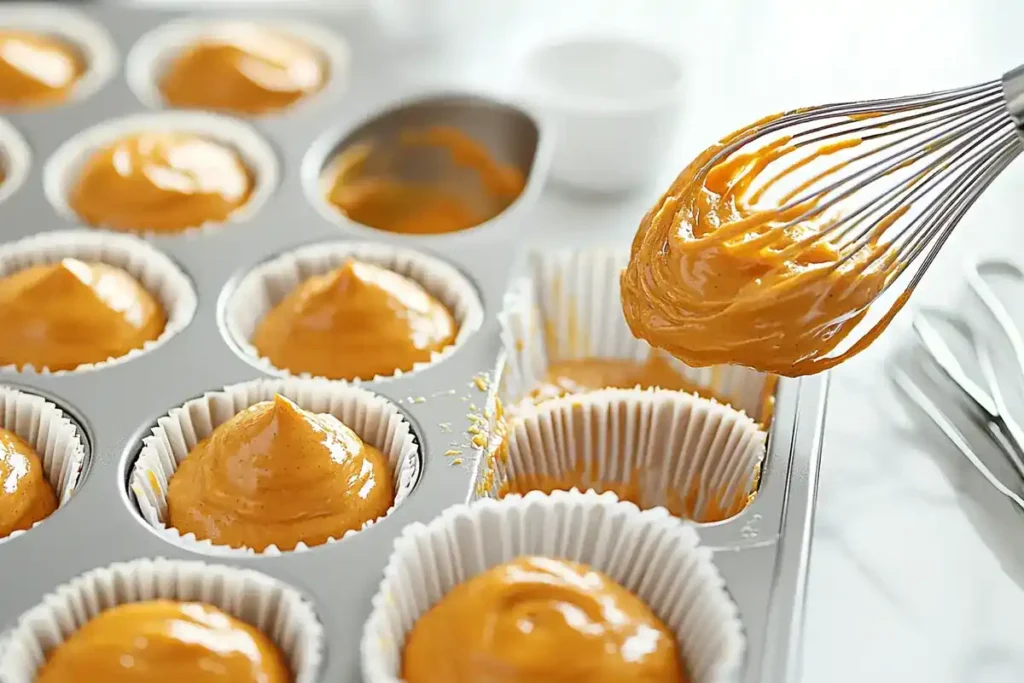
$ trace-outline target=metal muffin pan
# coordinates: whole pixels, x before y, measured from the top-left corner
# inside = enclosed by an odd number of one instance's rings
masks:
[[[81,425],[90,455],[74,498],[36,528],[0,544],[0,569],[8,581],[0,596],[0,628],[6,628],[56,586],[92,568],[139,557],[196,558],[257,569],[287,582],[312,597],[326,630],[326,655],[321,681],[359,681],[359,636],[395,538],[408,522],[425,521],[471,495],[474,451],[468,434],[470,406],[484,407],[497,382],[482,390],[474,378],[500,376],[502,366],[498,319],[506,289],[519,267],[524,245],[516,230],[545,197],[542,191],[552,141],[538,118],[481,90],[470,75],[462,79],[458,57],[443,50],[413,52],[395,47],[370,17],[357,12],[320,13],[303,3],[288,7],[286,17],[335,29],[351,46],[352,66],[340,89],[329,89],[292,113],[249,120],[277,152],[281,179],[272,196],[250,220],[189,235],[149,238],[149,242],[175,260],[192,280],[200,301],[192,323],[161,347],[125,363],[87,372],[46,375],[2,371],[0,383],[48,397]],[[479,329],[446,359],[413,373],[363,385],[400,405],[414,429],[424,457],[420,480],[407,500],[382,522],[337,543],[273,557],[209,557],[164,541],[141,519],[127,490],[127,474],[143,437],[162,414],[203,392],[262,376],[226,339],[221,321],[226,294],[252,266],[303,244],[347,239],[379,242],[430,253],[458,267],[476,287],[486,316]],[[757,498],[737,517],[699,529],[742,613],[748,644],[744,683],[790,681],[796,673],[828,377],[780,381],[766,462]],[[416,109],[398,111],[416,101],[434,119],[465,127],[501,160],[519,165],[529,174],[525,193],[506,211],[480,228],[447,235],[405,236],[375,231],[326,213],[309,198],[329,152],[357,131],[417,120]],[[64,106],[30,113],[2,112],[29,144],[33,155],[26,182],[0,205],[3,241],[76,226],[56,213],[43,192],[42,168],[57,146],[85,128],[122,115],[150,111],[129,88],[122,69],[95,94]],[[171,6],[145,7],[116,3],[70,4],[106,26],[122,59],[142,35],[186,13]],[[275,9],[261,4],[258,10],[225,7],[209,18],[273,18]],[[448,455],[455,441],[462,452],[461,465]]]

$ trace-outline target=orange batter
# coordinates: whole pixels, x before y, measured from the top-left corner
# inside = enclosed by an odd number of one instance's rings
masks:
[[[712,164],[714,158],[725,146],[757,130],[771,118],[738,132],[702,153],[681,173],[663,197],[645,216],[633,242],[630,262],[621,279],[623,311],[633,333],[693,366],[733,363],[787,376],[810,374],[830,368],[868,346],[904,303],[902,298],[867,334],[842,353],[836,349],[865,317],[870,304],[902,270],[893,250],[881,242],[881,234],[901,213],[890,214],[863,242],[853,243],[837,238],[819,239],[819,235],[838,219],[829,211],[783,228],[816,206],[812,201],[796,202],[812,182],[826,178],[846,165],[838,162],[806,182],[796,182],[797,173],[861,143],[853,138],[809,150],[780,137],[751,152],[743,148]],[[773,201],[764,201],[785,186],[784,180],[795,186]]]
[[[123,231],[146,232],[177,232],[209,223],[222,223],[248,201],[254,185],[251,172],[236,152],[220,143],[189,132],[148,132],[127,136],[95,152],[85,163],[69,197],[70,207],[88,224]]]
[[[252,340],[257,351],[277,367],[295,374],[309,373],[314,376],[347,380],[393,374],[397,371],[408,371],[418,362],[430,360],[432,354],[453,344],[458,328],[450,312],[418,283],[390,270],[364,262],[349,260],[334,271],[309,278],[274,307],[258,325]]]
[[[28,529],[55,511],[57,507],[57,498],[46,477],[39,457],[33,449],[13,432],[0,428],[0,539],[15,531]]]
[[[124,270],[106,264],[66,258],[57,263],[33,266],[0,279],[0,365],[33,366],[37,369],[70,370],[87,363],[96,363],[123,356],[160,336],[167,324],[166,314],[158,301]]]
[[[167,104],[177,107],[227,111],[232,113],[256,115],[285,109],[300,99],[321,89],[328,77],[326,61],[317,50],[289,36],[251,25],[237,25],[228,33],[200,40],[183,51],[169,66],[161,78],[160,88]]]
[[[397,177],[392,161],[368,143],[354,145],[339,155],[328,175],[327,200],[355,222],[389,232],[415,234],[449,233],[475,227],[503,212],[523,191],[525,180],[520,169],[496,161],[484,146],[457,129],[450,127],[433,127],[420,130],[408,130],[401,134],[399,155],[425,151],[448,153],[455,166],[468,172],[467,183],[415,182]],[[466,192],[466,186],[474,186],[473,192]],[[382,167],[371,170],[373,164]]]
[[[37,107],[58,104],[68,99],[87,68],[87,64],[77,47],[55,36],[8,28],[0,28],[0,107]]]
[[[409,683],[556,683],[684,683],[687,679],[676,638],[646,604],[609,577],[580,563],[542,557],[525,556],[491,569],[460,584],[418,620],[410,631],[403,655],[402,678]]]
[[[116,683],[289,683],[292,679],[282,655],[268,637],[252,626],[206,604],[155,600],[120,605],[101,613],[88,622],[50,653],[38,676],[38,683],[77,683],[83,681]]]
[[[605,358],[587,358],[553,362],[550,366],[545,381],[530,393],[530,397],[535,403],[564,396],[606,388],[639,389],[659,388],[697,394],[707,398],[712,398],[723,404],[727,403],[708,389],[689,382],[662,354],[652,353],[645,361]]]
[[[386,457],[331,415],[309,413],[280,395],[272,401],[261,402],[239,413],[223,424],[191,451],[170,480],[167,498],[170,525],[183,534],[194,533],[198,539],[208,539],[215,544],[264,550],[271,545],[289,551],[301,542],[309,546],[321,544],[384,515],[394,502],[393,484]]]

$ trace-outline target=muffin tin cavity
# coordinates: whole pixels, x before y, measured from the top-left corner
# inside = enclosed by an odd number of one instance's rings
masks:
[[[0,6],[0,31],[11,30],[55,37],[76,51],[84,63],[85,70],[73,86],[69,101],[84,99],[98,92],[115,74],[119,66],[119,54],[104,26],[81,12],[47,3],[15,3],[8,5]],[[43,107],[58,106],[65,103],[39,105]]]
[[[109,233],[104,231],[72,230],[47,232],[0,246],[0,277],[8,276],[33,266],[59,263],[64,259],[75,259],[86,262],[97,262],[122,269],[135,279],[161,306],[166,316],[166,324],[159,336],[122,356],[101,362],[82,364],[71,370],[57,370],[53,374],[94,370],[126,362],[142,354],[158,348],[189,324],[197,309],[197,298],[191,280],[171,259],[141,239],[128,235]],[[1,369],[19,370],[23,373],[51,373],[48,368],[29,365],[19,367],[11,365]]]
[[[493,224],[517,202],[526,189],[538,155],[540,135],[537,125],[525,112],[501,102],[474,95],[437,95],[396,106],[341,136],[332,132],[313,149],[304,163],[303,180],[310,200],[327,219],[344,226],[358,225],[364,228],[413,236],[444,234],[474,230]]]
[[[422,454],[412,427],[398,407],[383,397],[358,387],[312,380],[268,380],[264,379],[231,386],[219,391],[209,392],[174,409],[160,419],[143,440],[134,461],[127,463],[129,495],[142,519],[164,539],[196,552],[211,554],[255,554],[252,548],[218,545],[189,533],[183,534],[168,525],[168,486],[180,465],[200,442],[209,437],[215,429],[245,409],[265,401],[275,401],[279,395],[293,402],[298,408],[315,413],[332,415],[349,428],[367,444],[377,448],[387,459],[393,485],[394,501],[384,516],[365,522],[363,530],[381,521],[405,500],[416,485],[422,466]],[[282,553],[274,544],[261,551],[267,556]],[[328,545],[359,531],[353,530],[338,538],[328,538]],[[300,543],[293,549],[297,552],[309,549],[305,543]]]
[[[58,509],[69,501],[83,479],[89,457],[88,440],[80,424],[54,403],[38,395],[0,384],[0,427],[17,435],[38,455],[47,484],[51,487],[56,497]],[[18,530],[0,539],[1,543],[32,530]],[[12,491],[1,491],[0,495],[13,495]],[[35,527],[47,520],[36,521]]]
[[[0,118],[0,203],[9,198],[21,187],[28,175],[31,161],[31,153],[28,144],[14,126],[5,119]]]
[[[264,316],[297,287],[311,277],[331,272],[350,259],[376,265],[408,278],[419,284],[451,313],[458,328],[454,343],[439,352],[434,352],[430,361],[417,363],[410,371],[399,371],[389,376],[400,376],[442,360],[453,352],[481,326],[483,311],[477,291],[461,272],[444,261],[420,252],[376,243],[346,242],[328,242],[305,246],[262,263],[244,276],[233,289],[228,289],[222,297],[221,314],[222,328],[229,342],[253,366],[267,373],[290,376],[289,371],[274,367],[270,361],[261,357],[252,342],[253,335]],[[352,381],[383,378],[379,376],[352,378]]]
[[[258,116],[287,116],[317,99],[344,92],[349,78],[351,56],[347,41],[338,34],[328,29],[311,23],[274,18],[247,20],[224,18],[176,20],[153,30],[143,36],[133,47],[126,60],[126,75],[129,85],[141,102],[150,107],[165,106],[161,83],[177,59],[189,48],[202,43],[229,43],[243,34],[256,31],[271,33],[307,46],[317,54],[322,68],[320,86],[312,88],[298,100],[281,109],[266,112]]]
[[[51,204],[61,216],[70,221],[81,222],[80,218],[70,205],[69,200],[84,167],[94,154],[125,137],[147,133],[184,133],[214,142],[236,154],[249,173],[251,186],[247,200],[230,214],[224,223],[240,223],[253,218],[277,187],[279,176],[278,161],[273,149],[254,128],[238,120],[212,113],[175,111],[133,115],[110,120],[87,129],[61,145],[47,162],[43,171],[44,191]],[[179,230],[162,232],[172,234],[189,233],[223,224],[213,221]],[[150,234],[153,226],[137,225],[130,228],[131,232]],[[163,179],[168,183],[196,182],[184,173],[182,178]]]
[[[323,629],[311,602],[293,587],[256,571],[201,562],[141,559],[94,569],[56,588],[35,607],[24,615],[10,633],[8,646],[0,652],[0,678],[7,683],[31,683],[45,660],[45,655],[63,643],[76,631],[103,612],[122,605],[157,600],[206,603],[252,626],[270,638],[282,655],[295,683],[315,683],[320,675],[326,646]]]

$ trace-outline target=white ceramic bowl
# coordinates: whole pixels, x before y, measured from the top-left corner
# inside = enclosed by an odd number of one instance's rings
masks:
[[[673,49],[634,38],[618,36],[581,35],[556,39],[530,51],[523,61],[520,76],[522,96],[545,116],[555,135],[555,146],[551,175],[557,181],[582,189],[600,192],[619,192],[637,187],[663,170],[667,155],[672,149],[682,110],[684,73],[681,58]]]

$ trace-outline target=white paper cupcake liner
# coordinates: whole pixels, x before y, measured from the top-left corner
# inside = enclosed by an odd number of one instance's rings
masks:
[[[454,343],[441,351],[433,353],[429,361],[416,363],[410,371],[349,380],[355,382],[408,374],[446,357],[480,327],[483,317],[482,305],[472,284],[454,267],[439,259],[420,252],[377,243],[353,242],[328,242],[308,245],[262,263],[248,273],[228,297],[223,312],[225,329],[229,339],[255,367],[265,372],[282,376],[293,376],[289,371],[275,367],[268,359],[261,357],[251,340],[259,323],[267,313],[305,280],[334,270],[351,258],[389,269],[418,283],[449,310],[459,327]],[[307,372],[302,377],[311,377]]]
[[[260,402],[272,400],[279,394],[295,402],[300,408],[316,413],[329,413],[351,429],[367,443],[377,448],[387,457],[393,478],[395,497],[393,504],[382,517],[365,522],[364,529],[383,519],[405,500],[417,482],[421,465],[419,448],[410,425],[396,406],[383,397],[355,386],[305,379],[262,379],[226,387],[223,391],[210,392],[170,411],[143,440],[143,446],[130,472],[129,485],[142,517],[168,541],[195,551],[218,555],[260,554],[250,548],[235,548],[196,538],[192,533],[181,535],[177,529],[167,526],[167,493],[169,482],[180,464],[198,443],[212,434],[213,430],[241,411]],[[261,554],[274,555],[284,553],[272,544]],[[292,552],[306,551],[309,547],[301,542]],[[357,532],[353,530],[346,533],[341,538]],[[330,538],[329,543],[340,539]]]
[[[259,116],[260,118],[286,115],[326,91],[343,89],[347,81],[351,59],[351,53],[348,44],[341,36],[326,28],[309,23],[271,18],[240,19],[225,18],[184,19],[173,21],[147,33],[133,47],[126,60],[126,79],[140,101],[149,106],[160,107],[164,104],[159,82],[166,70],[181,51],[202,40],[230,38],[240,30],[248,30],[255,26],[296,39],[316,49],[323,57],[327,71],[327,79],[320,90],[297,101],[293,107]]]
[[[73,99],[83,99],[95,93],[110,80],[118,68],[119,56],[110,35],[102,25],[77,10],[63,8],[52,3],[5,3],[0,6],[0,28],[19,29],[60,37],[79,49],[87,65],[86,70],[76,84],[72,95]]]
[[[368,683],[398,683],[406,635],[419,618],[461,582],[520,556],[537,555],[580,562],[604,573],[642,599],[676,636],[692,683],[734,683],[742,667],[745,644],[737,609],[727,594],[723,580],[711,560],[711,551],[700,546],[694,527],[669,516],[664,509],[642,511],[607,494],[559,492],[550,496],[532,494],[451,507],[427,525],[419,523],[409,524],[397,540],[364,630],[361,651],[364,680]]]
[[[78,426],[55,405],[40,396],[0,385],[0,427],[16,434],[34,449],[39,457],[48,482],[58,498],[58,507],[66,504],[74,492],[85,464],[86,456],[85,442]],[[0,543],[27,532],[20,530],[0,538]],[[41,519],[36,525],[45,522]]]
[[[296,683],[313,683],[317,680],[325,649],[323,629],[311,604],[298,591],[279,581],[256,571],[198,562],[160,559],[142,559],[92,570],[58,587],[35,607],[23,614],[11,632],[8,645],[0,655],[0,679],[6,683],[31,683],[50,652],[68,639],[73,633],[102,612],[122,604],[162,599],[207,603],[261,630],[276,644],[288,664]]]
[[[31,154],[30,149],[26,141],[12,124],[5,119],[0,118],[0,169],[4,178],[0,182],[0,202],[4,201],[16,192],[23,184],[28,175],[31,161]]]
[[[239,120],[219,114],[194,111],[167,111],[132,115],[109,120],[87,129],[63,143],[49,159],[43,170],[44,193],[58,213],[70,221],[81,222],[80,218],[69,205],[68,197],[77,180],[84,165],[95,152],[126,136],[155,131],[172,131],[192,133],[217,142],[233,150],[250,170],[253,180],[253,187],[248,201],[237,209],[222,223],[212,222],[173,233],[149,231],[146,226],[139,226],[134,232],[148,234],[193,234],[203,229],[225,224],[244,222],[256,214],[277,187],[279,178],[278,160],[271,145],[251,126]]]
[[[597,248],[588,250],[529,252],[529,276],[516,281],[510,289],[500,319],[504,344],[508,355],[506,404],[512,412],[545,379],[551,362],[590,358],[626,359],[643,362],[652,352],[652,346],[632,335],[622,313],[619,279],[628,259],[627,251]],[[776,378],[741,366],[715,366],[707,368],[691,368],[677,360],[666,356],[675,369],[692,384],[703,388],[759,421],[770,417],[770,401],[765,400],[765,391],[774,392]]]
[[[82,364],[72,370],[62,370],[51,373],[56,375],[98,369],[125,362],[159,347],[189,324],[196,310],[197,300],[191,281],[172,260],[143,240],[131,235],[95,230],[70,230],[45,232],[10,243],[0,245],[0,278],[32,266],[57,262],[64,258],[74,258],[86,261],[96,261],[125,270],[159,301],[167,316],[166,326],[158,338],[148,342],[140,349],[135,349],[122,356],[97,363]],[[50,374],[49,369],[24,366],[19,371]],[[13,364],[0,369],[19,370]]]
[[[492,443],[490,454],[478,460],[473,497],[497,497],[510,479],[538,477],[579,479],[579,488],[602,488],[623,485],[636,494],[640,508],[665,506],[674,513],[700,523],[716,522],[736,515],[745,507],[756,488],[765,451],[767,435],[746,415],[710,400],[675,391],[606,389],[544,402],[535,410],[509,422],[506,443]]]

